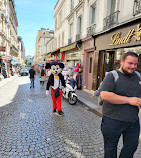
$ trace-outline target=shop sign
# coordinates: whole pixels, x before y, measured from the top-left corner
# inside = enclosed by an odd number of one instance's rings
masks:
[[[80,52],[75,52],[73,53],[69,53],[67,54],[67,58],[76,58],[80,57]]]
[[[0,46],[0,51],[5,52],[5,47],[4,46]]]
[[[121,32],[120,32],[113,34],[111,38],[112,42],[111,44],[108,44],[112,46],[114,45],[118,45],[123,44],[130,43],[132,39],[132,37],[134,37],[134,41],[140,41],[141,39],[141,26],[139,23],[137,26],[137,29],[134,29],[130,30],[126,36],[122,38],[121,36]]]

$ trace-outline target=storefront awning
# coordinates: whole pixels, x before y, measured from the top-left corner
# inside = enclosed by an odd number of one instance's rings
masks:
[[[44,56],[44,59],[51,57],[51,53],[48,53],[48,54]]]
[[[60,52],[63,52],[76,48],[76,42],[72,44],[62,48],[60,48]]]
[[[8,57],[10,58],[15,62],[16,62],[18,61],[14,58],[12,57]]]
[[[6,60],[11,60],[11,58],[6,56],[1,56],[1,59]]]

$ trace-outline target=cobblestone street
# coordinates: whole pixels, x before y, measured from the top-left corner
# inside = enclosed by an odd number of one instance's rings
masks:
[[[0,88],[0,153],[0,158],[65,158],[103,158],[103,141],[100,129],[101,118],[97,116],[82,105],[78,103],[74,106],[68,104],[67,100],[63,100],[63,105],[62,107],[65,114],[63,117],[57,115],[52,113],[52,104],[51,97],[46,97],[45,92],[45,87],[40,88],[38,77],[35,83],[35,89],[30,89],[29,81],[29,77],[18,77],[11,82]],[[135,158],[141,158],[140,153],[141,149],[140,145],[135,155]]]

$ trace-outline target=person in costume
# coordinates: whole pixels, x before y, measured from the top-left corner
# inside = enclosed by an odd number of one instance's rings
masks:
[[[58,112],[59,115],[63,115],[65,113],[62,110],[62,87],[65,87],[63,88],[63,92],[64,94],[66,90],[65,86],[66,88],[64,77],[61,73],[61,71],[64,67],[64,64],[63,63],[59,63],[56,61],[55,61],[51,63],[46,63],[46,69],[50,68],[51,70],[51,75],[49,77],[46,87],[46,95],[49,96],[49,89],[51,85],[51,96],[53,104],[53,111],[54,113]]]

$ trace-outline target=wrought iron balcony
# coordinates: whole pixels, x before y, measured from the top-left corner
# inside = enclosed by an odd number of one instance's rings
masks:
[[[104,19],[104,30],[112,27],[117,24],[118,24],[118,16],[120,11],[117,11],[112,14],[108,16]]]
[[[68,41],[68,45],[72,43],[72,38],[69,38]]]
[[[78,33],[76,36],[76,41],[82,40],[81,39],[81,33]]]
[[[95,30],[96,24],[92,24],[91,26],[87,28],[87,36],[89,36],[95,33]]]
[[[134,16],[140,13],[141,13],[141,0],[135,0],[134,3],[133,14]]]

